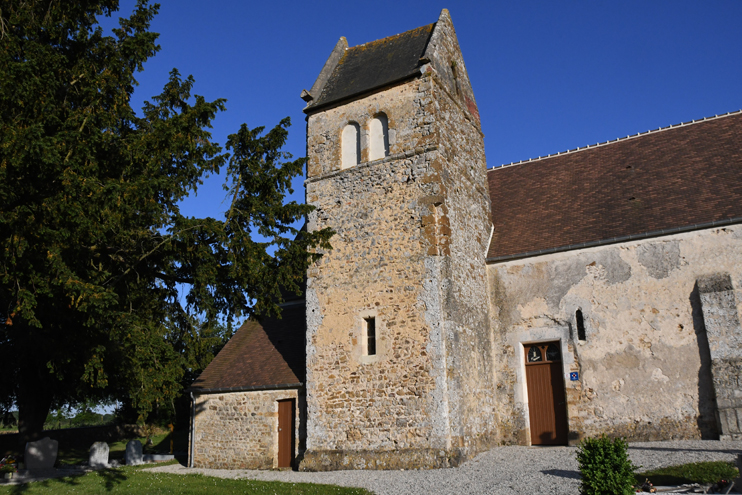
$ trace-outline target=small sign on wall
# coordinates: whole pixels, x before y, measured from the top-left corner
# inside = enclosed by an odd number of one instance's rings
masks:
[[[578,381],[579,379],[579,373],[577,372],[570,372],[570,380],[573,381]]]

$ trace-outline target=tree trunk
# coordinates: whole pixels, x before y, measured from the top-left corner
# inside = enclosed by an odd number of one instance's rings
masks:
[[[18,428],[19,432],[19,446],[23,452],[26,442],[38,440],[43,437],[43,427],[51,406],[53,398],[53,389],[50,385],[48,376],[42,376],[49,373],[44,366],[40,369],[32,362],[22,365],[16,398],[19,414]]]

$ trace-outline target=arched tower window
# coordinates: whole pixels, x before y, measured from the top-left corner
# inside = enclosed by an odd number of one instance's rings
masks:
[[[342,146],[341,169],[347,169],[360,163],[360,127],[355,123],[350,123],[343,128],[341,140]]]
[[[382,113],[375,116],[369,123],[369,161],[371,161],[383,158],[389,155],[388,119],[386,115]]]

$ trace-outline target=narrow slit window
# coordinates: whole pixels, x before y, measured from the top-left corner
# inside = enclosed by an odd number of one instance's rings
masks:
[[[376,355],[376,337],[375,318],[371,317],[365,319],[366,333],[366,354],[370,356]]]
[[[577,331],[578,341],[586,341],[586,335],[583,316],[581,309],[577,309],[575,316]]]

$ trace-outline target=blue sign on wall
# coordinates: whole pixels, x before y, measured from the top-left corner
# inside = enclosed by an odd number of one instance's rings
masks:
[[[579,373],[577,372],[570,372],[570,380],[573,381],[578,381],[579,379]]]

